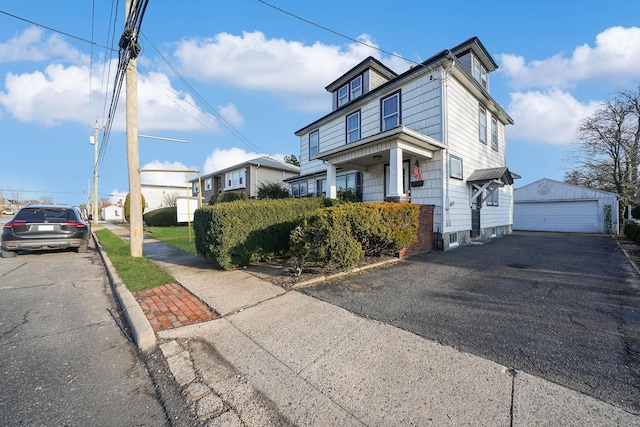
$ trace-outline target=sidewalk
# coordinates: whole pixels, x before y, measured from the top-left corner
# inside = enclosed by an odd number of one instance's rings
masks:
[[[291,425],[319,426],[356,425],[376,426],[437,425],[527,426],[534,425],[592,426],[640,426],[640,417],[603,402],[530,375],[422,338],[388,325],[358,317],[345,310],[294,291],[288,291],[240,271],[221,271],[213,268],[208,262],[153,239],[145,239],[144,254],[172,276],[185,288],[218,313],[217,319],[170,329],[158,329],[156,336],[176,380],[202,420],[210,425]],[[128,238],[128,230],[105,223],[104,227]]]

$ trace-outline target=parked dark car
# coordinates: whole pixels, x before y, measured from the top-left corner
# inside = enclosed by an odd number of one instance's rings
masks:
[[[3,226],[1,238],[2,258],[8,258],[15,257],[19,250],[43,250],[73,248],[79,253],[86,253],[88,249],[88,241],[91,233],[89,221],[84,221],[78,209],[71,206],[41,205],[31,205],[21,208],[15,216]]]

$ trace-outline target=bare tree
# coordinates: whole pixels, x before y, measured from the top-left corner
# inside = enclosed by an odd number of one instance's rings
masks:
[[[51,197],[47,196],[42,196],[40,200],[40,203],[44,205],[51,205],[55,204],[54,200]]]
[[[574,151],[573,160],[575,169],[564,175],[566,181],[601,190],[615,192],[620,196],[621,206],[631,203],[635,204],[639,202],[639,181],[638,170],[640,155],[640,86],[634,91],[620,91],[614,99],[606,102],[591,116],[583,120],[578,127],[577,135],[580,142]]]
[[[178,193],[176,192],[172,192],[163,196],[162,202],[165,207],[176,207],[177,205]]]

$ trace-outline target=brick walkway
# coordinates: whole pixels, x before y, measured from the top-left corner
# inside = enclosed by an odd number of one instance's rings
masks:
[[[184,326],[199,322],[216,319],[219,315],[178,283],[174,283],[166,285],[160,286],[148,290],[137,292],[134,295],[144,313],[149,320],[153,329],[156,331]]]

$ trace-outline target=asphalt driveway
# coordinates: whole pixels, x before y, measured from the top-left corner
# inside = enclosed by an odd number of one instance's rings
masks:
[[[432,252],[388,266],[345,277],[301,291],[363,316],[396,326],[422,336],[492,360],[506,366],[538,376],[640,414],[640,278],[611,236],[546,233],[516,233],[480,245],[469,245],[442,252]]]

